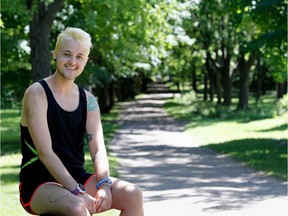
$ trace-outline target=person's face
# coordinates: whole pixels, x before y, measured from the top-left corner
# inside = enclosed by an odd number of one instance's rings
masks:
[[[74,40],[72,39],[67,39],[62,41],[58,48],[57,52],[54,52],[54,57],[56,60],[56,66],[57,72],[61,74],[64,78],[71,80],[73,80],[82,73],[83,70],[87,62],[88,58],[89,50],[88,50],[84,48]]]

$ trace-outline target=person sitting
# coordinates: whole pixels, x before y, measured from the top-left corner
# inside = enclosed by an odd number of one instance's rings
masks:
[[[110,176],[108,159],[104,142],[100,111],[97,101],[94,95],[75,84],[75,79],[82,74],[89,57],[91,46],[91,36],[81,29],[68,27],[58,35],[53,55],[56,66],[56,72],[38,82],[33,83],[26,91],[23,98],[20,127],[21,131],[22,157],[19,188],[21,204],[25,210],[31,214],[48,214],[78,216],[84,216],[102,212],[112,209],[120,210],[120,215],[131,216],[144,216],[142,192],[138,185]],[[95,172],[89,174],[84,168],[84,141],[86,137]]]

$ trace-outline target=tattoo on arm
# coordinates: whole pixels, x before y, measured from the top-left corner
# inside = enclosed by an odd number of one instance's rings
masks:
[[[97,152],[92,158],[93,164],[96,160]]]
[[[94,163],[96,159],[96,155],[93,157],[92,158],[93,163]]]
[[[99,107],[99,106],[97,101],[95,97],[93,96],[89,96],[87,100],[87,110],[90,111],[95,111],[100,108]]]
[[[87,141],[88,143],[93,140],[93,134],[87,134]]]

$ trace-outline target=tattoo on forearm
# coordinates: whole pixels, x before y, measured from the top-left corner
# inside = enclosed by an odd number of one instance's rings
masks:
[[[100,108],[99,107],[99,106],[97,101],[95,97],[93,96],[89,96],[87,100],[87,110],[90,111],[95,111]]]
[[[92,157],[93,164],[95,162],[97,153],[93,156],[95,157]]]
[[[87,134],[87,141],[88,143],[93,140],[93,134]]]
[[[50,194],[48,195],[49,201],[49,202],[54,203],[68,196],[69,193],[65,193],[65,191],[63,194],[63,190],[62,188],[60,193],[60,189],[58,189],[56,190]]]

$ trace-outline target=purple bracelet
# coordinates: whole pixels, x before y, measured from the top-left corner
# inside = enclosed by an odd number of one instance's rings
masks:
[[[100,189],[98,188],[104,183],[109,183],[110,186],[112,184],[112,180],[109,178],[105,179],[104,179],[100,181],[96,184],[96,189]]]

